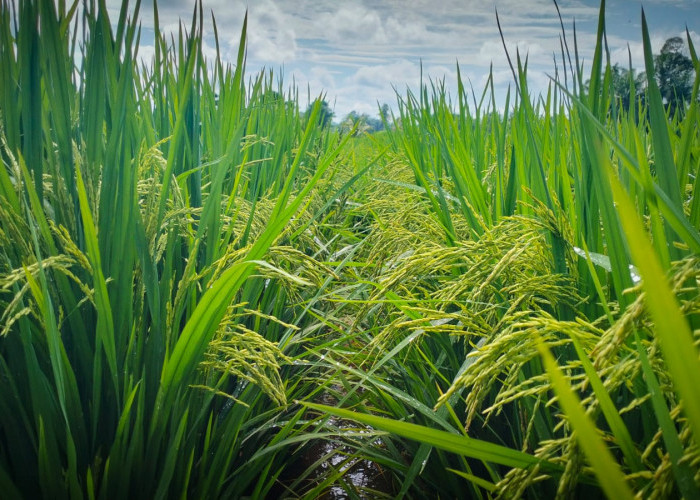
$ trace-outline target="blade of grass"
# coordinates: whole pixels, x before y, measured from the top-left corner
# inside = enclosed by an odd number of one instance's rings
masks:
[[[655,326],[656,335],[673,382],[674,389],[682,400],[684,412],[687,416],[694,435],[700,437],[700,387],[694,382],[700,379],[700,361],[689,326],[669,285],[665,274],[651,244],[646,235],[643,226],[636,213],[634,206],[613,172],[609,171],[608,177],[629,244],[630,251],[643,280],[643,288],[646,293],[646,303]]]
[[[562,469],[556,465],[528,454],[503,446],[419,425],[330,406],[306,402],[298,402],[311,409],[362,423],[381,430],[406,438],[429,444],[438,448],[460,455],[517,468],[527,468],[537,465],[547,472],[558,472]]]
[[[627,484],[620,468],[601,438],[596,427],[586,414],[579,401],[558,366],[548,347],[540,341],[537,346],[543,360],[545,368],[562,407],[576,435],[577,439],[597,477],[603,490],[609,499],[632,499],[633,495]]]
[[[98,318],[95,355],[99,357],[101,348],[103,348],[106,356],[112,383],[117,397],[119,397],[119,379],[117,371],[117,364],[113,317],[105,279],[103,275],[99,248],[96,231],[82,176],[79,165],[76,163],[76,176],[78,196],[88,257],[92,268],[95,291],[95,300]]]
[[[687,462],[681,462],[683,455],[683,447],[674,423],[667,406],[665,398],[638,333],[635,331],[636,348],[641,362],[642,369],[649,392],[651,403],[669,455],[677,485],[684,498],[700,498],[700,493],[694,479],[692,471]]]
[[[627,427],[621,417],[614,404],[610,395],[605,388],[593,365],[581,346],[579,341],[574,336],[570,336],[576,350],[579,359],[583,366],[589,381],[598,400],[599,405],[614,436],[622,451],[629,468],[636,472],[643,470],[643,465],[641,461],[640,454],[637,450]]]

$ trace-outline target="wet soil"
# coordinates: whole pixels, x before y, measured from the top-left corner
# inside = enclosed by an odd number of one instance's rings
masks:
[[[362,499],[393,498],[396,493],[390,472],[374,462],[355,458],[349,459],[354,450],[339,439],[322,440],[317,438],[301,450],[298,460],[282,475],[281,484],[290,485],[301,475],[313,468],[312,472],[305,478],[302,490],[293,493],[302,494],[311,490],[337,471],[344,472],[341,477],[314,498],[324,500],[344,500],[358,497]],[[343,428],[349,428],[356,432],[358,424],[354,422],[348,422],[330,416],[327,423],[327,429],[339,429],[341,434]],[[316,399],[320,404],[333,405],[338,403],[332,396],[325,394]],[[277,496],[291,498],[295,496],[288,492]],[[380,446],[381,442],[377,440],[376,445]]]

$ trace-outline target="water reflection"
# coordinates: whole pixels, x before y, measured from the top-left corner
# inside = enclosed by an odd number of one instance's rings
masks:
[[[369,437],[375,430],[367,426],[361,427],[356,423],[329,416],[324,425],[317,431],[337,433],[338,438],[320,439],[312,440],[301,453],[300,457],[286,473],[286,479],[282,479],[283,483],[289,485],[305,474],[304,482],[307,486],[297,493],[303,494],[313,490],[317,486],[332,477],[338,478],[316,498],[328,500],[393,498],[395,494],[390,473],[375,462],[355,457],[356,448],[348,444],[339,437],[351,434],[356,439],[366,433]],[[316,400],[320,403],[328,405],[337,405],[337,400],[329,394],[323,394]],[[371,443],[364,443],[376,449],[383,447],[382,439],[376,439]]]

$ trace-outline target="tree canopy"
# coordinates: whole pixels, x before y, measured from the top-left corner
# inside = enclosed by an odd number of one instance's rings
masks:
[[[324,99],[321,99],[320,110],[318,116],[318,122],[322,128],[330,127],[332,123],[333,118],[335,114],[328,102]],[[307,108],[305,115],[310,116],[314,105],[316,104],[317,100],[311,102]]]
[[[644,98],[646,87],[646,76],[644,72],[637,73],[634,68],[630,69],[625,68],[618,64],[611,66],[611,75],[612,85],[615,97],[619,99],[621,105],[624,110],[628,111],[631,104],[635,103]]]
[[[673,37],[666,40],[659,54],[654,55],[654,77],[659,88],[664,103],[667,107],[671,116],[677,113],[683,113],[686,106],[692,98],[692,91],[695,75],[694,66],[691,59],[685,54],[686,48],[684,40],[680,37]],[[637,102],[645,103],[647,87],[647,76],[645,72],[638,72],[633,68],[627,69],[618,64],[611,66],[611,78],[614,95],[622,109],[629,111],[630,106]]]
[[[379,118],[372,117],[365,113],[360,114],[354,110],[347,114],[340,125],[341,131],[348,132],[352,130],[357,126],[355,130],[355,134],[366,133],[372,133],[381,131],[385,129],[385,124],[390,117],[391,113],[389,105],[385,103],[379,109]]]
[[[692,88],[695,75],[694,67],[691,59],[684,54],[685,46],[684,40],[679,37],[673,37],[666,40],[659,54],[655,56],[655,76],[664,102],[669,108],[672,116],[678,110],[683,110],[692,97]]]

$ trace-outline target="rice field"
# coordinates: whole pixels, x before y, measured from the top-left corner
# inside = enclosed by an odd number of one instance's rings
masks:
[[[700,498],[700,198],[693,197],[700,178],[699,61],[690,37],[686,37],[696,74],[689,107],[669,113],[654,79],[654,66],[646,19],[640,36],[645,46],[646,96],[626,108],[614,94],[602,2],[595,54],[583,66],[573,34],[563,32],[560,76],[543,96],[530,96],[525,61],[511,53],[514,82],[504,110],[498,110],[491,79],[474,97],[459,75],[456,96],[433,80],[399,95],[382,133],[356,134],[323,125],[321,95],[310,107],[271,70],[250,76],[245,70],[246,19],[242,23],[238,59],[204,58],[202,5],[175,38],[162,34],[155,9],[156,49],[152,63],[139,59],[139,12],[110,20],[104,2],[1,1],[0,12],[0,488],[3,498],[630,498]]]

